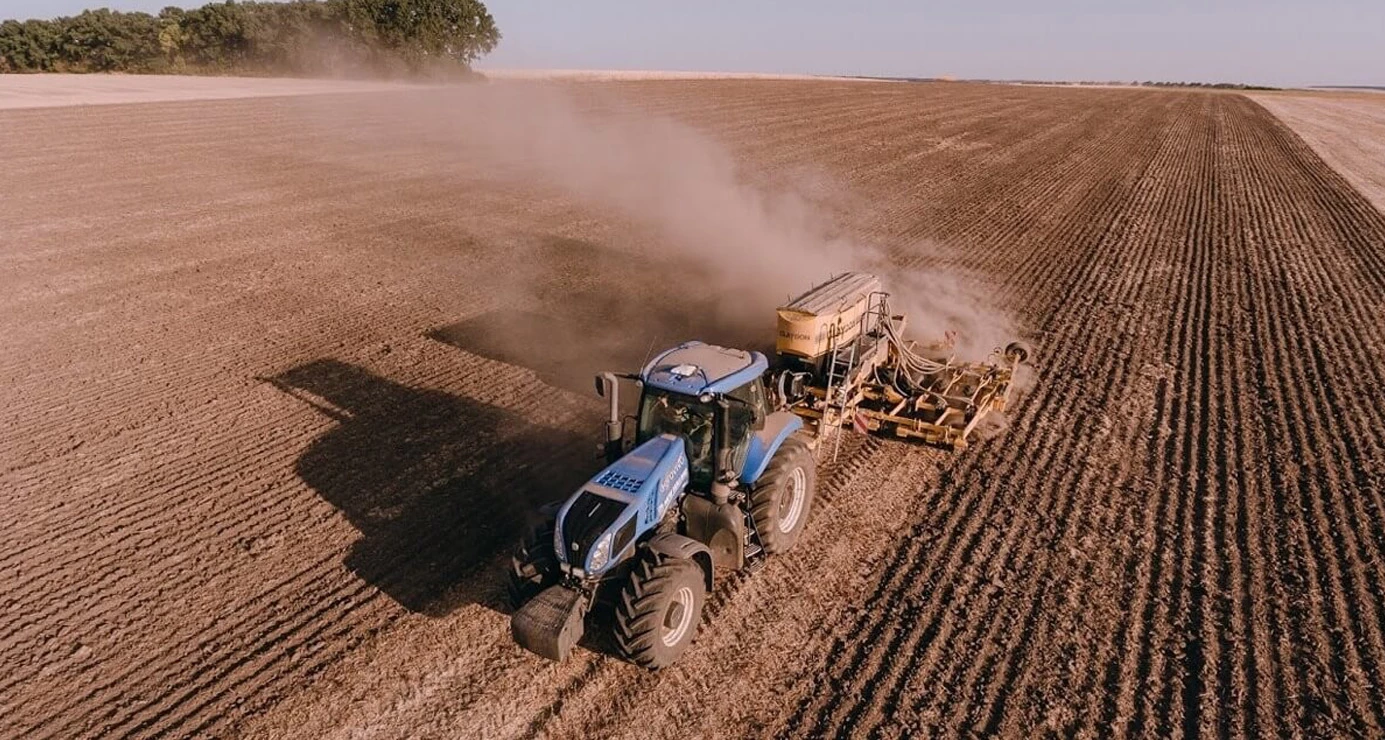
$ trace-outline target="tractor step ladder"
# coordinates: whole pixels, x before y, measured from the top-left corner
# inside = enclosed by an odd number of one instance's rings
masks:
[[[844,332],[839,324],[834,326],[829,337],[827,382],[824,400],[824,406],[819,435],[825,433],[834,434],[832,460],[836,461],[840,448],[842,427],[847,423],[846,413],[855,413],[852,399],[859,389],[846,387],[848,383],[855,383],[861,380],[852,377],[858,370],[859,354],[863,343],[867,342],[873,334],[880,332],[881,323],[889,320],[887,292],[876,292],[867,296],[867,307],[858,320],[859,324],[853,338],[848,342],[839,345],[838,341]],[[876,341],[883,341],[883,337],[875,336]]]
[[[764,565],[768,556],[761,542],[761,538],[752,516],[747,513],[745,518],[747,526],[747,540],[744,552],[743,569],[750,573],[758,572]]]
[[[752,542],[747,547],[745,553],[745,561],[744,570],[749,573],[753,573],[758,571],[766,564],[767,558],[762,546]]]
[[[849,404],[850,389],[845,387],[856,367],[858,351],[867,327],[868,310],[860,319],[860,325],[852,340],[839,346],[838,339],[843,333],[840,324],[834,326],[829,337],[827,379],[822,420],[825,431],[833,435],[832,462],[836,461],[840,448],[841,434]]]

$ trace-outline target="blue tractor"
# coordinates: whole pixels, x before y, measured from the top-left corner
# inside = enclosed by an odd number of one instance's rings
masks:
[[[660,353],[636,375],[604,373],[596,377],[597,392],[609,401],[605,449],[608,465],[569,498],[541,509],[541,519],[516,550],[509,577],[513,636],[524,648],[553,660],[563,660],[585,632],[588,614],[598,603],[608,608],[614,646],[630,661],[653,670],[674,662],[690,644],[699,626],[703,606],[718,573],[760,567],[767,555],[788,551],[800,538],[812,509],[817,477],[812,437],[805,431],[802,419],[778,400],[772,402],[764,381],[769,362],[763,354],[692,341]],[[618,380],[633,381],[640,393],[631,442],[618,398]]]

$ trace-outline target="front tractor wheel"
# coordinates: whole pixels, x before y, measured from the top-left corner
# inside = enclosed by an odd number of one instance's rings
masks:
[[[527,534],[516,549],[512,558],[507,587],[511,607],[518,609],[547,587],[557,582],[558,564],[554,548],[554,523],[550,520],[528,530]]]
[[[816,487],[816,468],[813,454],[806,444],[797,438],[790,438],[780,448],[750,492],[750,509],[752,518],[766,552],[770,554],[786,552],[794,546],[802,534],[810,515]]]
[[[691,643],[701,621],[701,614],[706,596],[705,577],[701,566],[692,560],[666,557],[648,552],[638,560],[615,605],[614,634],[617,647],[625,658],[647,669],[659,669],[676,661]]]

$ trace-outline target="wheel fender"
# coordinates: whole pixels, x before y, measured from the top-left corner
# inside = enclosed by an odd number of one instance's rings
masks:
[[[559,511],[566,501],[559,500],[542,505],[537,510],[537,514],[541,519],[550,520],[555,520]]]
[[[764,472],[775,454],[790,435],[803,428],[803,422],[799,416],[791,412],[782,410],[770,413],[766,418],[764,427],[755,433],[751,438],[745,464],[740,479],[745,486],[752,486]]]
[[[713,573],[712,556],[708,547],[702,543],[680,534],[666,532],[655,536],[643,545],[652,552],[666,557],[693,560],[703,569],[706,588],[709,593],[713,590]]]

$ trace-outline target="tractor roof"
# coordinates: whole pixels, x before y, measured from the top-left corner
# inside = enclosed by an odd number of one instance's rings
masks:
[[[691,340],[657,355],[640,373],[644,384],[663,390],[690,395],[700,395],[704,393],[726,393],[760,376],[769,367],[766,358],[762,353],[727,348]]]

